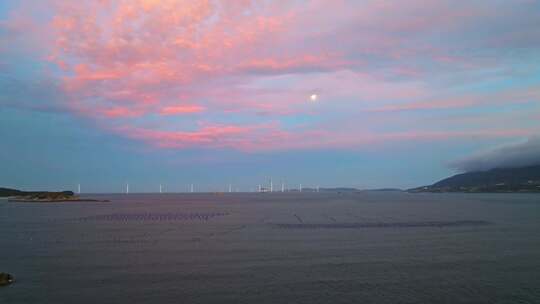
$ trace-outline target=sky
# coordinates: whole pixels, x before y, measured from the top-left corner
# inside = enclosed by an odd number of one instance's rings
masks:
[[[482,161],[484,151],[536,142],[540,131],[540,0],[398,1],[372,0],[297,1],[203,0],[80,0],[4,0],[0,2],[0,186],[28,189],[74,190],[80,182],[83,192],[122,192],[127,182],[132,192],[156,192],[161,184],[166,192],[186,191],[193,182],[197,191],[223,191],[230,185],[246,192],[271,179],[276,183],[286,182],[287,187],[341,186],[362,188],[395,187],[406,188],[429,184],[455,173],[485,167],[471,162]]]

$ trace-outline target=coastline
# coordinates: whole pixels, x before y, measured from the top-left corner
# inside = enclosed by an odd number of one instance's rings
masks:
[[[54,199],[40,199],[42,200],[36,199],[30,199],[22,198],[12,197],[7,199],[8,202],[13,202],[34,203],[46,203],[67,202],[109,202],[109,200],[86,199],[60,199],[56,200]]]

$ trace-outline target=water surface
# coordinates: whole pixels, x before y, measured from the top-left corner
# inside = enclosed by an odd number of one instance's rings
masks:
[[[311,193],[233,194],[159,194],[101,195],[92,197],[111,199],[110,203],[11,203],[0,199],[0,271],[14,274],[18,282],[0,290],[0,303],[540,303],[540,196],[536,194],[501,194]]]

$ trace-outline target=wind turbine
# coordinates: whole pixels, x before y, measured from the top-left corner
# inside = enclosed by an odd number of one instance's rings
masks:
[[[81,186],[79,182],[78,187],[78,194],[82,193],[81,192]]]
[[[126,183],[126,194],[129,194],[129,183]]]

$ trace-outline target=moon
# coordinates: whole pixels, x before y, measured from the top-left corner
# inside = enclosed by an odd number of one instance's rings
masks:
[[[313,94],[310,96],[310,100],[313,102],[317,101],[318,97],[318,96],[317,94]]]

